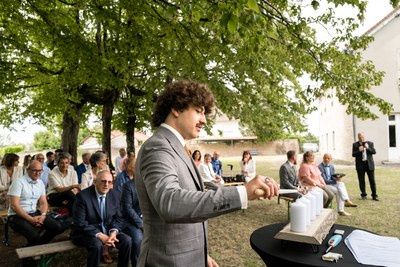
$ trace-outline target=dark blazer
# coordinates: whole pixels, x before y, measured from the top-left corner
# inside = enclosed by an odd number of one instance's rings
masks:
[[[281,166],[279,171],[280,183],[280,188],[285,189],[297,189],[298,184],[297,172],[294,166],[292,167],[289,162],[290,161],[287,161]]]
[[[133,225],[137,227],[138,228],[142,228],[143,226],[143,221],[141,217],[142,214],[139,206],[139,202],[135,186],[134,179],[123,184],[122,188],[121,199],[121,211],[123,219],[128,223]]]
[[[319,169],[324,180],[326,184],[335,184],[337,183],[336,179],[333,178],[332,175],[335,174],[335,169],[333,165],[331,164],[328,165],[328,166],[330,170],[330,175],[332,176],[328,177],[327,175],[324,163],[320,163],[318,166]]]
[[[363,152],[359,151],[359,148],[362,144],[359,142],[355,142],[354,144],[353,142],[352,152],[352,156],[356,158],[355,159],[356,170],[364,170],[364,163],[362,160],[362,153]],[[367,141],[363,143],[368,143],[368,149],[366,149],[367,155],[368,170],[374,170],[375,168],[373,157],[372,155],[377,153],[376,152],[373,142]]]
[[[87,170],[84,163],[82,163],[75,168],[75,169],[77,173],[78,178],[78,182],[80,185],[82,178],[82,174],[86,172]]]
[[[84,236],[93,237],[98,233],[101,232],[101,218],[99,205],[94,185],[93,185],[83,190],[77,195],[73,210],[73,222],[71,238]],[[109,229],[118,229],[120,232],[123,227],[123,222],[120,211],[118,194],[113,190],[110,190],[106,196],[106,217],[104,225],[108,233]]]

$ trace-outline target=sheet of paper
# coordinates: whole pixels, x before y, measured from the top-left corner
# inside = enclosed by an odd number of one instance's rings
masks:
[[[357,261],[362,264],[375,265],[381,266],[396,267],[400,267],[400,240],[395,237],[389,237],[381,236],[364,231],[360,230],[355,230],[345,239],[345,243],[352,253]]]

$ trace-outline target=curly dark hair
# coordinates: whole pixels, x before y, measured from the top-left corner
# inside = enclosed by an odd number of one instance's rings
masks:
[[[214,106],[214,97],[212,93],[206,84],[198,83],[194,81],[184,80],[173,82],[167,85],[165,90],[158,96],[154,109],[152,117],[152,127],[157,127],[164,123],[172,108],[180,112],[185,110],[191,106],[196,107],[204,107],[205,111],[205,115],[209,115],[211,113]]]

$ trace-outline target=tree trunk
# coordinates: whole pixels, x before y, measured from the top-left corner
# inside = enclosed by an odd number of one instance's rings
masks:
[[[135,146],[134,139],[136,120],[136,115],[132,114],[129,114],[127,119],[126,130],[127,153],[131,152],[135,153]]]
[[[103,105],[102,114],[102,128],[103,132],[102,137],[102,148],[105,152],[107,155],[109,159],[109,165],[110,169],[114,170],[115,169],[112,162],[111,147],[111,136],[112,116],[115,104],[117,100],[118,96],[118,92],[117,90],[113,90],[108,94],[109,98],[107,102]]]
[[[71,164],[76,165],[77,161],[77,155],[78,137],[80,125],[80,119],[82,114],[84,103],[71,103],[69,109],[65,111],[63,115],[62,128],[62,144],[61,148],[62,150],[71,154],[73,158]]]

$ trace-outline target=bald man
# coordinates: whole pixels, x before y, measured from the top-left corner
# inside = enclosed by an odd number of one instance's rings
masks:
[[[34,159],[29,165],[27,169],[27,173],[23,176],[13,181],[9,189],[8,195],[10,198],[10,207],[8,213],[9,219],[9,223],[12,229],[21,234],[28,240],[28,246],[43,244],[50,242],[55,236],[61,233],[66,229],[67,225],[63,225],[58,222],[51,216],[47,215],[48,208],[45,187],[40,177],[43,170],[42,163]]]
[[[374,173],[375,167],[373,157],[372,155],[376,153],[373,142],[367,141],[366,140],[364,133],[360,132],[358,135],[358,142],[353,143],[352,152],[352,156],[355,157],[355,164],[359,182],[359,186],[361,193],[361,198],[366,201],[367,195],[365,185],[365,173],[367,173],[372,193],[372,200],[379,201],[376,189],[375,177]]]

